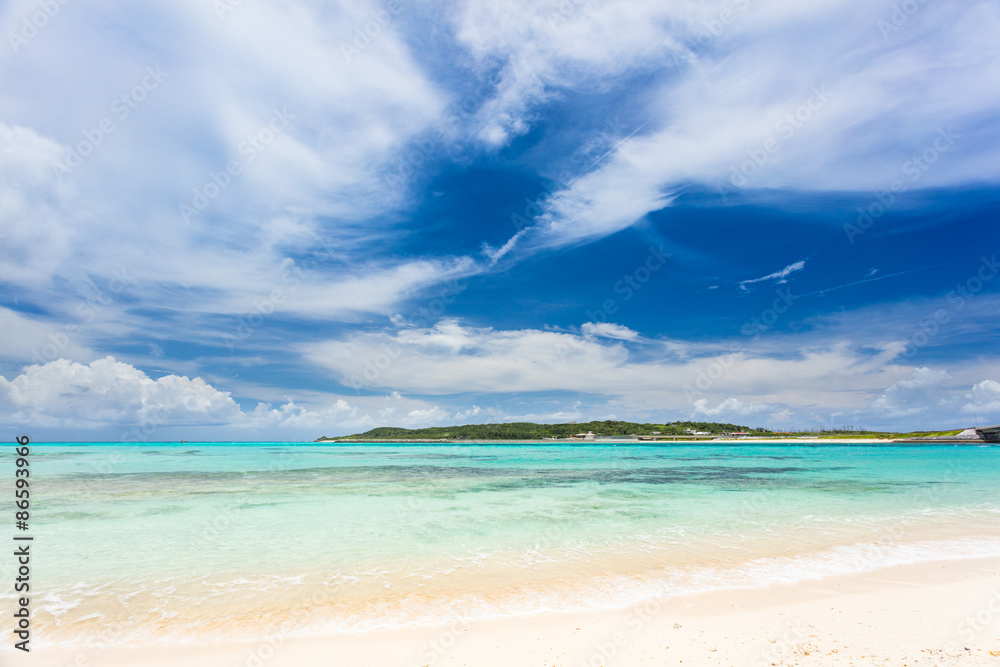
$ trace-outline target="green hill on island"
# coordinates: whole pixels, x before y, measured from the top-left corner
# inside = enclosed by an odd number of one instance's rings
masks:
[[[938,438],[955,436],[962,430],[940,431],[924,431],[904,433],[873,431],[855,427],[847,427],[809,431],[777,432],[760,427],[751,427],[729,423],[680,421],[663,424],[605,420],[576,423],[544,424],[525,422],[439,426],[416,429],[397,427],[378,427],[362,433],[335,437],[320,437],[315,441],[383,441],[436,440],[460,441],[465,440],[515,440],[530,441],[548,438],[566,438],[582,433],[592,433],[596,436],[675,436],[696,437],[701,434],[705,439],[731,433],[741,433],[751,437],[819,437],[837,439],[865,438],[890,439],[903,437],[917,439]]]
[[[417,429],[394,427],[378,427],[363,433],[334,438],[323,437],[318,440],[379,440],[392,439],[399,440],[422,439],[485,440],[536,440],[544,438],[564,438],[588,432],[601,436],[630,435],[685,435],[692,431],[714,435],[733,432],[747,432],[757,434],[771,434],[767,430],[726,423],[704,422],[675,422],[667,424],[638,423],[606,420],[579,423],[545,424],[522,422],[432,427]]]

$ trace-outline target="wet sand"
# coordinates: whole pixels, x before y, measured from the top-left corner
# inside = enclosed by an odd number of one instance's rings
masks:
[[[430,667],[548,665],[557,666],[728,665],[1000,665],[1000,559],[969,559],[891,567],[859,575],[837,576],[791,584],[651,600],[630,609],[584,613],[546,613],[527,616],[466,621],[459,619],[445,625],[304,638],[287,638],[277,634],[252,642],[192,645],[47,648],[25,653],[6,651],[0,654],[2,665],[145,667],[173,665],[271,667],[323,665]]]

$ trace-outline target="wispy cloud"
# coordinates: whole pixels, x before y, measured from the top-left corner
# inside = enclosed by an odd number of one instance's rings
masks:
[[[655,59],[673,64],[654,84],[655,93],[642,110],[654,118],[646,131],[631,139],[590,173],[552,195],[540,220],[545,231],[536,241],[556,246],[615,233],[671,202],[670,193],[678,184],[699,181],[727,187],[796,188],[819,190],[887,189],[894,180],[911,177],[903,171],[915,153],[929,147],[944,127],[963,134],[962,143],[930,169],[920,169],[920,186],[929,187],[1000,177],[998,167],[985,165],[996,133],[984,124],[985,113],[1000,106],[1000,94],[975,95],[985,65],[1000,63],[1000,49],[987,37],[1000,23],[994,7],[985,1],[966,4],[961,8],[925,7],[907,23],[906,33],[884,40],[876,28],[886,8],[868,3],[814,3],[807,9],[790,13],[784,3],[767,1],[737,14],[705,47],[688,50],[683,44],[704,42],[705,24],[717,19],[711,7],[629,8],[633,16],[642,16],[647,27],[628,31],[633,61],[649,66]],[[570,46],[594,21],[607,19],[604,13],[587,9],[576,13],[548,38],[560,46],[534,47],[534,31],[510,27],[499,31],[505,37],[489,42],[491,51],[521,65],[517,79],[523,100],[542,99],[582,72],[616,65],[625,53],[612,46],[598,55],[584,56]],[[514,4],[500,26],[538,24],[543,11]],[[522,134],[530,124],[530,104],[504,106],[505,124]],[[933,62],[954,62],[948,77],[921,76]],[[871,40],[857,39],[857,25],[871,25]],[[469,14],[478,17],[478,35],[493,15]],[[906,124],[894,122],[900,109],[906,109]],[[614,33],[618,26],[612,21],[606,31]]]
[[[599,323],[589,322],[581,325],[581,330],[584,334],[594,336],[627,341],[636,341],[639,337],[639,333],[624,326],[611,323]]]
[[[785,283],[788,276],[795,272],[803,270],[806,264],[805,260],[801,260],[787,266],[780,270],[757,278],[744,280],[739,283],[740,289],[744,291],[749,291],[747,285],[774,280],[780,283]]]
[[[876,270],[872,269],[864,279],[846,283],[804,294],[801,296],[820,296],[848,287],[880,281],[934,268],[935,264],[931,266],[922,267],[880,276],[875,276]]]

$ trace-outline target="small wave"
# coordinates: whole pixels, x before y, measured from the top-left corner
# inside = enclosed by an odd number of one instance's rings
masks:
[[[583,574],[572,564],[560,570],[557,563],[526,583],[524,571],[496,568],[489,571],[489,583],[476,573],[463,579],[430,572],[373,570],[369,578],[340,574],[323,576],[251,577],[184,587],[170,581],[116,595],[109,590],[69,589],[48,593],[39,608],[54,621],[39,637],[40,644],[81,645],[89,642],[95,627],[108,624],[110,615],[95,610],[117,608],[117,626],[125,628],[110,642],[120,644],[179,643],[260,638],[280,627],[285,636],[317,636],[419,626],[433,626],[464,620],[629,608],[655,598],[672,598],[726,590],[756,588],[874,571],[884,568],[931,561],[1000,557],[1000,538],[989,537],[903,543],[860,542],[800,555],[755,557],[748,551],[727,563],[708,566],[659,565],[621,574]]]

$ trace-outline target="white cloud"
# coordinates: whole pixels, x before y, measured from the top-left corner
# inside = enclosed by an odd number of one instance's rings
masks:
[[[170,375],[153,380],[140,370],[109,356],[86,365],[60,359],[43,364],[25,367],[22,374],[9,381],[0,375],[0,407],[10,420],[46,426],[73,425],[92,427],[117,423],[163,425],[203,424],[222,424],[231,422],[240,415],[239,407],[226,392],[220,392],[201,379]]]
[[[245,3],[223,17],[196,1],[170,6],[154,27],[132,8],[108,23],[103,5],[78,8],[76,21],[53,21],[20,53],[0,52],[0,74],[21,81],[0,104],[0,212],[7,223],[0,248],[0,273],[8,282],[41,289],[50,279],[74,283],[66,260],[91,276],[127,269],[137,278],[132,297],[171,310],[231,314],[253,312],[254,303],[280,289],[287,259],[324,243],[350,271],[319,269],[282,309],[310,317],[384,311],[408,295],[407,288],[484,270],[469,259],[355,262],[373,234],[371,219],[404,204],[412,168],[394,180],[401,159],[432,130],[441,130],[445,105],[461,92],[444,89],[410,52],[404,32],[420,25],[417,8],[404,7],[359,54],[346,58],[342,48],[383,4],[373,1],[326,3],[291,2],[279,8]],[[469,0],[451,12],[457,40],[475,59],[478,72],[500,69],[500,84],[475,114],[473,134],[501,144],[532,126],[538,106],[574,87],[601,90],[623,74],[660,72],[639,116],[651,118],[646,129],[545,205],[544,233],[486,249],[495,261],[521,246],[592,237],[621,228],[670,201],[673,183],[719,179],[772,131],[773,120],[802,104],[802,95],[827,78],[834,96],[761,170],[761,185],[849,187],[845,175],[866,188],[885,185],[909,154],[938,129],[929,119],[987,117],[1000,96],[983,76],[994,76],[996,9],[983,1],[950,8],[924,7],[904,28],[926,41],[884,40],[875,27],[887,8],[857,2],[822,2],[803,7],[776,0],[732,6],[736,18],[716,36],[705,32],[720,10],[689,1],[661,6],[642,2],[550,4]],[[189,225],[181,223],[177,209],[220,170],[281,106],[295,117]],[[921,186],[995,174],[992,155],[938,163],[920,182]],[[51,167],[107,117],[115,126],[78,168],[59,181]],[[147,67],[162,67],[166,78],[125,118],[117,118],[112,105],[144,78]],[[890,126],[897,150],[885,150],[872,123],[897,109],[907,109],[908,121]],[[12,31],[36,5],[28,1],[9,4],[2,18]],[[931,61],[951,63],[948,77],[913,77]],[[108,40],[109,25],[136,25],[137,40]],[[446,127],[431,152],[462,142],[461,132]],[[143,39],[152,30],[176,30],[185,40]],[[73,58],[79,43],[106,43],[110,47]],[[963,150],[989,145],[963,129]],[[844,141],[843,128],[867,132],[863,141]],[[152,156],[172,166],[168,173],[147,167]],[[870,23],[872,35],[855,39],[857,23]],[[198,137],[197,147],[177,137]]]
[[[28,366],[10,381],[0,375],[0,418],[37,427],[69,427],[93,430],[117,427],[125,429],[124,439],[153,439],[177,427],[218,426],[256,433],[269,432],[292,437],[305,433],[312,437],[327,433],[336,435],[386,425],[418,427],[478,420],[487,413],[477,405],[461,410],[452,410],[424,401],[403,397],[397,391],[383,397],[358,397],[351,402],[342,397],[319,396],[309,405],[298,404],[290,399],[275,407],[261,401],[252,411],[243,412],[228,392],[218,390],[201,378],[169,375],[153,380],[143,371],[109,356],[86,365],[61,359],[44,364]]]
[[[80,343],[81,332],[85,327],[60,325],[53,322],[43,322],[28,317],[21,313],[0,306],[0,328],[4,333],[0,338],[0,358],[25,363],[32,361],[49,361],[60,357],[81,358],[92,358],[97,355]]]
[[[945,370],[933,370],[927,367],[914,368],[909,378],[896,382],[886,388],[885,392],[874,400],[871,405],[872,411],[885,413],[891,416],[908,416],[927,411],[940,405],[945,395],[942,391],[946,383],[954,378]]]
[[[769,424],[774,425],[774,427],[779,428],[793,420],[794,414],[790,409],[784,408],[769,415]]]
[[[995,359],[915,369],[904,361],[907,345],[890,326],[881,340],[876,333],[854,340],[848,332],[812,331],[763,337],[758,341],[742,340],[736,349],[726,341],[697,343],[650,339],[632,340],[629,333],[612,327],[583,326],[579,334],[533,329],[501,330],[468,326],[453,318],[432,326],[349,334],[337,339],[300,347],[311,364],[330,370],[341,382],[359,387],[401,391],[410,395],[450,397],[466,393],[542,395],[538,392],[563,392],[563,404],[534,414],[574,414],[567,419],[584,419],[611,412],[637,419],[684,418],[692,413],[735,420],[750,415],[767,415],[766,422],[789,426],[892,425],[914,428],[930,423],[947,426],[958,418],[965,380],[1000,365]],[[587,405],[566,411],[564,402],[583,399]]]
[[[1000,168],[991,157],[997,130],[982,120],[1000,109],[1000,46],[990,37],[1000,29],[1000,15],[995,4],[984,0],[956,5],[924,5],[899,31],[883,37],[877,25],[892,14],[892,7],[860,0],[832,0],[795,6],[784,0],[766,0],[720,7],[683,2],[661,7],[627,2],[581,8],[569,20],[544,27],[546,10],[512,3],[501,11],[488,2],[474,3],[465,15],[466,34],[487,44],[480,50],[508,63],[500,96],[484,112],[496,120],[498,141],[524,131],[533,121],[533,104],[570,87],[586,85],[593,73],[613,72],[625,62],[632,73],[650,68],[660,73],[643,109],[624,135],[641,125],[644,129],[588,172],[548,198],[533,244],[553,247],[614,233],[653,211],[668,205],[678,185],[694,181],[731,187],[866,191],[886,188],[898,178],[911,189],[1000,179]],[[912,180],[914,164],[904,173],[908,160],[926,150],[936,151],[935,163]],[[587,59],[572,44],[599,43],[579,37],[602,32],[601,48]],[[608,12],[644,22],[640,29],[627,20],[608,21]],[[946,62],[947,76],[925,76]],[[723,8],[732,14],[727,24],[718,21]],[[717,24],[715,36],[705,28]]]
[[[159,8],[156,21],[142,8],[111,8],[98,4],[74,8],[74,21],[53,20],[17,54],[0,50],[0,78],[19,81],[0,102],[0,277],[62,316],[79,300],[80,275],[105,276],[124,270],[134,277],[128,298],[169,311],[211,315],[252,313],[277,290],[283,300],[278,310],[313,318],[361,312],[385,312],[415,291],[441,280],[479,270],[470,258],[396,259],[374,256],[369,245],[385,232],[372,218],[397,210],[408,198],[406,183],[390,178],[403,152],[439,122],[448,96],[419,66],[399,32],[405,15],[396,16],[360,54],[347,59],[342,49],[385,3],[353,0],[333,3],[290,2],[277,7],[244,3],[221,19],[211,5],[189,1]],[[178,210],[221,173],[232,159],[242,169],[186,224]],[[19,31],[21,18],[38,10],[34,2],[19,2],[0,12],[4,35]],[[151,329],[147,315],[110,309],[103,317],[135,330]],[[160,82],[126,107],[119,101],[146,78],[148,66],[163,73]],[[74,151],[87,154],[71,172],[57,174],[56,166]],[[287,109],[291,120],[279,133],[266,129],[276,110]],[[137,38],[123,41],[108,32],[127,24]],[[80,43],[101,43],[107,46],[78,57]],[[322,256],[311,267],[309,252],[322,247]],[[103,119],[114,127],[110,132],[95,132]],[[264,147],[247,152],[251,135]],[[306,276],[292,285],[294,269]]]
[[[778,284],[787,282],[787,277],[793,273],[805,269],[805,260],[801,260],[787,266],[780,270],[758,278],[740,281],[740,286],[741,290],[748,291],[747,285],[772,280],[777,280]]]
[[[499,248],[495,248],[484,242],[482,246],[482,251],[494,265],[501,259],[512,251],[523,236],[527,233],[528,229],[521,229]]]
[[[482,410],[477,405],[463,411],[453,411],[423,402],[405,398],[394,392],[393,396],[385,397],[384,406],[379,407],[373,400],[363,401],[367,407],[339,398],[327,405],[321,405],[311,408],[289,401],[276,408],[262,402],[251,412],[247,414],[247,419],[234,425],[246,428],[260,429],[277,427],[298,432],[305,431],[342,434],[355,431],[364,431],[379,426],[392,426],[416,428],[475,420]]]
[[[0,232],[0,276],[12,284],[32,284],[42,276],[48,277],[66,263],[76,239],[76,232],[66,219],[74,198],[72,188],[59,182],[54,170],[63,148],[57,143],[40,135],[30,127],[4,124],[0,119],[0,218],[3,222]]]
[[[895,364],[905,345],[888,341],[859,350],[843,339],[813,345],[808,337],[786,338],[758,351],[748,346],[735,353],[726,345],[647,341],[631,350],[630,340],[593,335],[597,329],[575,334],[533,329],[505,330],[469,327],[454,319],[444,320],[431,327],[349,334],[342,338],[300,347],[309,362],[330,370],[342,383],[363,387],[378,387],[420,395],[449,395],[467,392],[488,393],[557,391],[586,393],[622,401],[634,411],[663,410],[689,410],[698,399],[722,401],[735,394],[754,404],[801,406],[823,405],[833,409],[858,409],[868,404],[870,394],[885,387],[886,378],[903,379],[910,369]],[[630,334],[613,329],[601,329],[605,333]]]
[[[599,343],[595,338],[547,331],[531,330],[502,331],[465,327],[455,320],[443,320],[432,327],[404,329],[396,333],[359,334],[345,340],[305,345],[303,350],[309,360],[337,372],[346,383],[389,387],[412,393],[444,394],[465,391],[481,391],[494,392],[560,389],[568,385],[589,386],[603,373],[626,361],[628,354],[622,346]]]
[[[746,404],[734,397],[729,397],[713,408],[709,408],[707,399],[699,399],[694,402],[694,412],[692,417],[702,416],[714,419],[727,419],[740,418],[771,410],[774,406],[760,403]]]
[[[629,341],[633,341],[639,338],[639,333],[624,326],[611,323],[600,323],[588,322],[581,325],[581,331],[585,334],[600,337]]]
[[[455,18],[457,40],[472,54],[483,71],[502,63],[497,90],[476,113],[474,131],[479,139],[490,146],[499,146],[528,131],[534,119],[535,108],[558,95],[562,87],[598,85],[608,77],[653,64],[661,65],[669,54],[680,54],[684,49],[668,33],[667,26],[670,21],[685,22],[688,10],[695,9],[689,2],[687,6],[628,2],[539,3],[528,0],[501,2],[494,0],[469,0],[461,5]]]
[[[963,406],[961,411],[966,414],[973,414],[985,416],[990,415],[1000,415],[1000,385],[997,381],[986,379],[973,386],[970,393],[965,394],[965,398],[970,401]]]
[[[918,368],[891,384],[867,407],[865,397],[884,376],[900,376],[905,369],[870,360],[845,348],[802,355],[796,359],[704,357],[675,362],[631,360],[619,341],[601,343],[584,336],[538,331],[499,332],[466,328],[453,322],[427,330],[404,330],[399,337],[369,341],[371,349],[354,340],[353,353],[385,354],[390,361],[371,385],[400,387],[410,393],[441,394],[441,400],[414,399],[395,390],[384,395],[348,397],[317,393],[257,405],[253,410],[243,411],[228,393],[198,378],[170,375],[154,380],[135,367],[106,356],[87,365],[61,360],[27,367],[10,381],[0,375],[0,418],[38,428],[78,428],[116,438],[118,429],[139,425],[145,429],[138,439],[164,439],[174,432],[188,438],[196,427],[237,430],[252,437],[302,438],[358,432],[384,425],[411,427],[490,421],[574,421],[614,417],[642,421],[690,417],[742,423],[754,415],[769,414],[768,423],[833,426],[838,424],[904,418],[906,426],[953,422],[963,395],[969,401],[960,412],[997,413],[1000,385],[990,379],[976,384],[971,394],[954,392],[948,385],[953,376],[943,369]],[[518,393],[526,400],[507,403],[535,407],[526,411],[458,405],[455,397],[467,392],[487,394]],[[700,395],[687,395],[685,386],[712,375],[718,379]],[[543,391],[569,392],[564,398],[533,398]],[[825,416],[811,412],[817,404],[829,411]],[[743,391],[741,399],[726,392]],[[390,355],[397,343],[398,355]]]
[[[356,397],[350,401],[342,398],[320,397],[313,406],[299,405],[290,400],[276,408],[267,403],[260,403],[234,426],[258,430],[263,429],[277,429],[284,432],[300,432],[341,435],[350,432],[362,432],[378,426],[392,426],[414,428],[479,421],[481,414],[487,414],[477,405],[464,410],[453,410],[419,400],[405,397],[396,392],[383,397]]]

